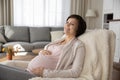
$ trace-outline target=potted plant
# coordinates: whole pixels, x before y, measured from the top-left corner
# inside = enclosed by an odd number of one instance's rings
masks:
[[[12,46],[9,46],[4,48],[3,47],[2,52],[6,52],[6,55],[8,60],[12,60],[12,56],[15,55],[13,54],[17,52],[14,52],[14,50]]]

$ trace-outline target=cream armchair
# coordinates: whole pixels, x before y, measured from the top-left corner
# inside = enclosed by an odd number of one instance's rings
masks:
[[[15,79],[20,80],[28,80],[26,79],[33,80],[111,80],[112,75],[112,71],[113,61],[115,49],[115,35],[112,31],[108,30],[95,30],[87,32],[86,33],[79,37],[77,38],[80,39],[85,45],[86,52],[85,59],[83,69],[81,73],[79,78],[48,78],[34,77],[29,75],[31,74],[27,74],[23,72],[19,73],[19,70],[15,69],[16,71],[13,72],[14,68],[13,67],[15,66],[9,67],[5,66],[5,67],[0,65],[0,79],[4,80],[14,80],[12,79],[17,80]],[[7,78],[2,74],[5,73],[6,70],[6,73],[10,72],[12,72],[10,73],[15,75],[11,77],[13,78],[11,79],[10,74],[6,76],[8,76],[8,78]],[[23,68],[27,67],[26,66],[26,62],[20,64],[18,65],[23,65]],[[23,76],[19,78],[14,77],[16,75]],[[5,68],[6,67],[8,68]]]
[[[37,77],[29,79],[30,80],[111,80],[112,76],[112,71],[113,61],[115,49],[115,35],[112,31],[108,30],[93,30],[95,31],[91,31],[87,32],[83,35],[77,38],[79,39],[85,44],[86,52],[85,60],[84,65],[82,72],[83,73],[81,73],[79,78],[45,78]]]

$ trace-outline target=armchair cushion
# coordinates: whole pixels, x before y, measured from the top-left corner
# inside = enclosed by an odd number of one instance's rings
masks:
[[[113,61],[115,49],[115,33],[114,35],[113,31],[107,30],[94,30],[82,35],[82,36],[79,37],[80,41],[81,39],[85,45],[86,50],[86,54],[85,59],[83,70],[80,76],[80,79],[84,79],[97,80],[111,80],[111,76],[112,72]]]

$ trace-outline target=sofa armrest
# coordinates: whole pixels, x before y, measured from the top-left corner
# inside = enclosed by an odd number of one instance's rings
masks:
[[[2,52],[2,45],[3,45],[0,41],[0,52]]]

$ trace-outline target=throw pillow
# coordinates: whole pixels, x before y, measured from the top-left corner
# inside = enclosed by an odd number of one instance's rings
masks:
[[[0,33],[0,42],[5,43],[7,42],[3,35]]]
[[[63,31],[52,31],[50,32],[51,34],[51,40],[52,42],[58,39],[62,38],[63,34],[64,35]]]

